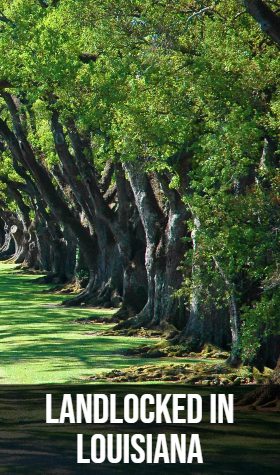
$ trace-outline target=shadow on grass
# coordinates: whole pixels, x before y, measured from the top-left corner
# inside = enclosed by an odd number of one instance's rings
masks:
[[[61,296],[41,292],[48,287],[31,282],[36,280],[38,276],[26,276],[15,270],[13,266],[0,264],[0,328],[1,350],[0,379],[8,382],[24,382],[23,378],[28,374],[28,383],[32,383],[32,371],[36,382],[50,382],[52,374],[55,382],[73,381],[78,378],[108,369],[121,368],[139,364],[147,364],[147,361],[132,356],[128,358],[123,355],[125,349],[138,346],[147,342],[145,338],[106,337],[89,335],[90,331],[110,328],[110,324],[95,323],[83,326],[73,322],[82,316],[109,317],[114,313],[110,310],[96,309],[66,308],[59,306],[47,306],[51,304],[59,304],[62,300]],[[70,297],[64,296],[64,300]]]

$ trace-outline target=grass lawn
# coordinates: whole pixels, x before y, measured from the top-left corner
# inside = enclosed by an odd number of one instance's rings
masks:
[[[111,325],[94,323],[85,325],[74,323],[75,319],[97,315],[103,316],[112,314],[113,310],[80,308],[65,308],[57,306],[62,300],[61,296],[43,292],[49,287],[36,284],[37,276],[24,275],[16,269],[16,266],[0,263],[0,329],[1,347],[0,384],[35,384],[58,383],[78,383],[88,377],[108,370],[124,368],[137,365],[160,364],[166,363],[166,359],[149,359],[124,356],[123,350],[145,344],[151,345],[157,343],[157,339],[101,336],[89,335],[95,330],[109,329]],[[194,361],[186,358],[180,358],[180,362]],[[172,362],[172,358],[167,361]]]
[[[54,306],[63,300],[60,296],[44,293],[44,286],[36,284],[37,276],[24,275],[17,271],[15,266],[0,263],[0,327],[1,349],[0,384],[75,383],[86,377],[108,369],[120,368],[136,364],[143,364],[143,360],[122,356],[122,350],[145,343],[146,339],[138,338],[108,337],[88,335],[91,331],[108,327],[108,325],[96,324],[81,325],[73,322],[75,319],[95,315],[109,315],[114,313],[110,310],[71,308],[66,308]]]

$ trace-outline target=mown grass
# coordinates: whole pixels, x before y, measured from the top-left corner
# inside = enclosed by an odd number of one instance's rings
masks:
[[[66,308],[58,306],[62,299],[60,295],[45,292],[49,288],[35,283],[38,276],[24,275],[14,266],[0,263],[0,344],[1,351],[0,374],[0,384],[35,384],[58,383],[75,383],[84,381],[89,377],[108,370],[151,364],[156,364],[160,365],[166,363],[166,358],[155,360],[124,355],[124,350],[146,344],[151,345],[158,343],[157,339],[116,336],[105,336],[91,335],[92,331],[109,329],[111,325],[95,323],[84,325],[74,322],[77,318],[97,316],[109,316],[113,314],[114,310],[79,308]],[[183,358],[179,360],[192,362],[191,359]],[[170,363],[177,360],[169,359]]]
[[[143,362],[122,356],[122,351],[128,347],[137,346],[146,342],[141,338],[107,337],[87,335],[94,330],[108,328],[108,325],[97,324],[81,325],[73,322],[77,318],[95,315],[109,315],[114,313],[110,310],[71,308],[66,308],[55,306],[61,302],[61,296],[43,292],[44,286],[36,284],[37,276],[23,275],[13,266],[0,263],[0,328],[1,350],[0,383],[5,384],[72,383],[91,375],[107,369],[119,368]]]

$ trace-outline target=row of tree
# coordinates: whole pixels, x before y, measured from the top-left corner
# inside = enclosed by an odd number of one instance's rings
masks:
[[[155,327],[169,330],[193,350],[209,342],[232,350],[231,361],[262,359],[263,364],[275,365],[279,352],[279,235],[279,59],[277,45],[277,2],[271,7],[260,1],[127,1],[70,0],[50,1],[1,0],[0,19],[0,135],[1,139],[0,216],[1,258],[47,273],[46,281],[61,284],[77,281],[85,287],[68,305],[90,304],[117,307],[121,327]],[[264,36],[254,18],[269,35]]]

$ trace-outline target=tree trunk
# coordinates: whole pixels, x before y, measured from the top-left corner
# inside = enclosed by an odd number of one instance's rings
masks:
[[[184,207],[179,205],[169,210],[169,215],[167,225],[156,252],[155,273],[155,286],[154,309],[152,324],[154,326],[160,326],[173,325],[178,329],[182,329],[185,323],[187,316],[187,310],[182,297],[176,297],[176,292],[181,288],[182,282],[182,274],[179,268],[182,262],[186,248],[183,239],[186,233],[186,212]]]
[[[127,321],[125,325],[137,327],[142,326],[168,328],[175,326],[181,328],[186,317],[186,310],[183,304],[174,294],[180,287],[183,277],[178,269],[186,249],[181,238],[185,235],[185,225],[186,213],[183,205],[175,201],[174,195],[169,201],[169,209],[167,215],[164,214],[158,202],[148,177],[145,173],[139,169],[135,163],[127,162],[125,166],[133,192],[139,215],[144,229],[146,242],[145,263],[147,276],[148,292],[146,305],[136,317]]]
[[[229,295],[228,299],[229,313],[230,320],[231,340],[231,353],[228,362],[232,367],[239,366],[241,362],[240,355],[239,341],[240,335],[240,321],[239,317],[238,306],[236,298],[235,287],[233,283],[229,279],[218,260],[214,256],[213,259],[218,270],[223,279]]]
[[[8,258],[12,256],[15,252],[15,243],[13,239],[12,238],[10,231],[10,227],[6,222],[4,226],[5,235],[4,242],[0,250],[0,260],[3,260]]]
[[[192,247],[192,263],[191,282],[190,305],[189,317],[186,325],[180,336],[180,341],[184,342],[188,342],[190,349],[194,351],[196,350],[200,350],[203,344],[204,337],[203,318],[201,306],[202,294],[201,271],[199,261],[199,254],[197,246],[197,233],[200,227],[200,222],[198,218],[194,216],[194,226],[191,233]]]
[[[150,183],[146,174],[139,169],[135,163],[128,162],[124,165],[127,172],[141,221],[144,229],[146,242],[145,261],[145,265],[147,276],[147,286],[148,292],[146,304],[140,313],[135,318],[132,322],[127,321],[129,326],[131,322],[135,326],[150,326],[153,320],[155,305],[155,286],[156,264],[156,251],[160,241],[161,235],[161,224],[164,219],[155,197]]]
[[[233,305],[235,302],[232,293],[228,291],[232,289],[220,265],[219,270],[223,283],[230,295],[228,307],[226,305],[218,309],[214,299],[209,301],[205,305],[205,294],[207,291],[202,287],[205,285],[203,281],[203,263],[201,260],[198,235],[201,225],[199,218],[193,215],[193,229],[191,233],[192,247],[192,266],[191,273],[190,310],[189,317],[186,325],[179,338],[179,342],[185,343],[190,351],[201,351],[204,345],[209,343],[227,349],[233,339],[237,344],[236,324],[238,320],[236,305]],[[217,268],[218,266],[216,259],[212,258]],[[230,319],[224,318],[227,313],[230,315]]]

